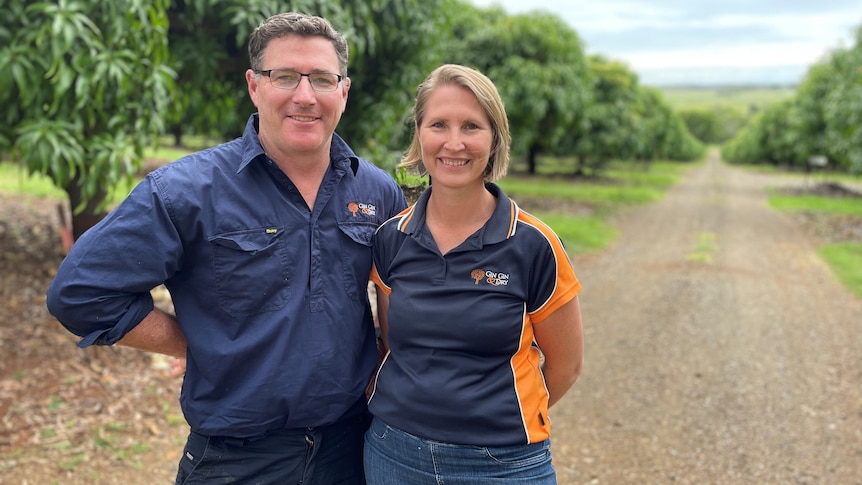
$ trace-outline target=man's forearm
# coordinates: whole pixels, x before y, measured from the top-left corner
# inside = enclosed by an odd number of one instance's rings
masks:
[[[175,317],[158,309],[155,309],[134,328],[125,335],[118,343],[120,345],[135,348],[140,350],[159,353],[182,358],[186,357],[187,342]]]

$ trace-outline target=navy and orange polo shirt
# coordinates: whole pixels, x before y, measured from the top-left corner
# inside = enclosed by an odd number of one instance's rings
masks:
[[[535,217],[523,211],[494,184],[488,182],[485,187],[497,198],[497,207],[486,225],[446,255],[441,255],[425,222],[425,211],[432,187],[423,192],[416,204],[380,226],[374,236],[372,280],[390,297],[388,341],[391,348],[378,372],[376,384],[369,402],[370,411],[389,425],[427,439],[456,444],[499,446],[540,442],[549,437],[548,394],[539,365],[539,351],[534,344],[533,327],[577,295],[581,287],[560,240],[551,229]]]

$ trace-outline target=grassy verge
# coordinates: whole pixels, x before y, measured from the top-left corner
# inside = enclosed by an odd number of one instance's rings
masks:
[[[784,195],[772,190],[769,197],[769,206],[777,210],[792,212],[804,212],[840,216],[847,215],[862,218],[862,199],[850,197],[832,197],[805,195],[795,196]],[[824,259],[838,279],[855,295],[862,297],[862,243],[847,242],[825,244],[818,249],[819,255]]]
[[[854,215],[862,217],[862,200],[855,198],[836,198],[817,196],[791,196],[772,194],[769,198],[769,204],[772,208],[783,211],[790,211],[832,214]]]
[[[591,253],[599,251],[615,240],[619,232],[599,217],[584,217],[572,216],[557,212],[538,212],[534,214],[553,229],[563,242],[568,253],[572,255]]]
[[[839,243],[822,246],[818,249],[818,253],[829,265],[837,277],[844,285],[847,288],[858,297],[862,298],[862,243]]]

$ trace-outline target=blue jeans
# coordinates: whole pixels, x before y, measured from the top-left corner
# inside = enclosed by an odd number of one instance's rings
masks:
[[[193,432],[189,436],[179,465],[176,485],[238,483],[243,484],[364,485],[362,462],[363,436],[371,417],[364,412],[359,416],[352,417],[324,427],[283,429],[270,432],[261,437],[248,439],[208,436]]]
[[[542,485],[556,485],[555,471],[552,465],[549,440],[529,445],[499,446],[486,447],[448,444],[422,439],[389,426],[375,416],[365,436],[364,464],[366,481],[370,485],[436,485],[519,484]]]

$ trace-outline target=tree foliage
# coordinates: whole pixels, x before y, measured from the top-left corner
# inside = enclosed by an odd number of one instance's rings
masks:
[[[681,109],[678,113],[693,136],[702,142],[708,144],[721,144],[734,137],[739,130],[745,125],[748,119],[748,115],[740,109],[726,106],[715,106],[711,107]]]
[[[485,11],[478,9],[479,14],[461,22],[460,26],[471,25],[472,29],[460,28],[462,49],[452,56],[452,61],[472,66],[480,70],[495,82],[505,103],[513,137],[512,151],[526,156],[530,172],[535,172],[536,158],[540,153],[553,153],[563,138],[580,136],[584,125],[583,111],[590,98],[590,74],[583,50],[583,44],[577,33],[557,16],[539,11],[531,13],[509,16],[494,8]]]
[[[585,108],[586,130],[578,137],[574,137],[560,147],[564,151],[577,157],[576,174],[599,171],[612,160],[648,160],[658,158],[667,158],[677,160],[688,160],[699,157],[703,151],[702,145],[690,135],[684,124],[658,91],[639,85],[637,75],[621,62],[594,55],[589,58],[593,81],[591,102]]]
[[[758,116],[723,147],[722,154],[728,160],[746,163],[767,163],[809,169],[809,160],[814,156],[826,156],[833,168],[855,172],[862,172],[862,26],[857,31],[854,45],[846,49],[837,49],[824,61],[811,67],[794,95],[790,100],[770,108]]]
[[[410,127],[410,113],[416,88],[432,69],[441,63],[446,52],[438,47],[450,37],[449,25],[452,8],[449,0],[378,0],[374,2],[357,1],[355,5],[363,5],[363,16],[353,15],[350,73],[352,83],[346,111],[337,130],[357,151],[380,166],[392,170],[400,160],[400,153],[409,143]]]
[[[598,168],[610,160],[693,159],[704,150],[657,90],[639,86],[637,76],[621,63],[599,57],[588,59],[579,35],[556,15],[540,11],[511,16],[499,7],[479,8],[464,0],[295,0],[288,5],[276,0],[61,0],[49,1],[7,0],[6,17],[0,25],[0,100],[6,108],[0,120],[0,154],[8,154],[31,172],[45,173],[67,192],[78,217],[74,224],[76,236],[101,216],[107,190],[137,171],[145,148],[156,146],[159,135],[171,133],[179,142],[186,133],[226,139],[240,135],[246,119],[253,110],[243,75],[248,67],[247,38],[265,17],[289,9],[325,17],[347,36],[351,49],[348,72],[352,82],[347,110],[337,130],[362,156],[392,170],[411,133],[410,110],[417,85],[435,66],[448,61],[479,68],[495,82],[505,102],[513,137],[512,156],[527,160],[529,170],[534,173],[539,155],[574,156]],[[822,126],[830,130],[826,136],[837,155],[853,161],[853,118],[842,117],[841,104],[859,103],[855,81],[847,67],[857,59],[849,55],[836,59],[829,69],[843,74],[811,89],[828,97],[815,116],[797,116],[793,126]]]
[[[46,174],[68,193],[75,212],[76,232],[89,226],[88,221],[100,218],[105,209],[103,202],[109,188],[136,171],[144,150],[164,128],[164,115],[171,97],[173,73],[168,64],[166,0],[119,0],[112,2],[93,0],[60,0],[56,2],[31,2],[23,0],[9,0],[0,37],[0,103],[5,107],[0,127],[0,150],[8,153],[31,173]]]

